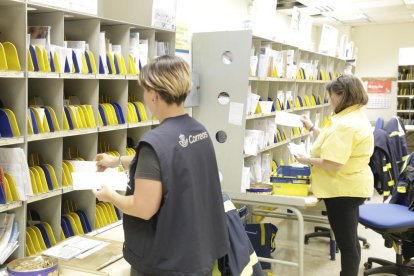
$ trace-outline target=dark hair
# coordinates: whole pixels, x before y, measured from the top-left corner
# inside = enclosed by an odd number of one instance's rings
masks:
[[[141,70],[139,78],[139,83],[145,90],[155,90],[168,105],[174,103],[178,105],[184,102],[191,88],[192,83],[191,78],[191,72],[188,64],[181,57],[165,55],[155,59]]]
[[[334,93],[338,95],[343,95],[341,102],[335,107],[334,113],[338,113],[350,106],[354,105],[358,105],[362,106],[368,104],[368,96],[360,80],[356,77],[352,75],[343,75],[330,82],[326,85],[326,90],[330,93],[328,94]]]

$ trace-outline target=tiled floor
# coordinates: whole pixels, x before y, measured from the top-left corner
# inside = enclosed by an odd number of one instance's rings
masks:
[[[339,275],[340,267],[340,253],[336,254],[336,260],[331,262],[329,251],[329,239],[325,238],[312,238],[307,245],[304,246],[304,276],[332,276]],[[267,219],[265,221],[271,221],[279,228],[276,238],[276,250],[273,256],[278,259],[297,260],[297,222],[293,220]],[[375,232],[360,225],[359,228],[359,235],[368,239],[370,245],[370,249],[362,249],[362,255],[359,275],[363,275],[364,268],[363,264],[368,258],[373,256],[387,259],[391,261],[395,260],[394,249],[385,247],[383,238]],[[277,264],[272,266],[272,272],[278,276],[292,276],[297,275],[297,268],[284,265]],[[305,233],[309,233],[314,231],[314,225],[327,226],[319,224],[305,222]],[[375,202],[379,199],[375,198],[370,202]],[[385,276],[390,274],[381,274]]]

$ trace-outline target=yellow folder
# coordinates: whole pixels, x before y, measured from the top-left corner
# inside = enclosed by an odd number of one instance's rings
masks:
[[[109,52],[107,52],[107,59],[109,62],[110,63],[106,65],[111,68],[111,70],[112,74],[116,74],[115,64],[114,63],[114,59],[113,55]]]
[[[6,179],[8,183],[8,187],[11,193],[12,199],[12,201],[15,201],[20,200],[19,193],[18,195],[16,184],[14,179],[12,175],[5,173],[5,179]]]
[[[56,174],[54,168],[49,164],[44,164],[44,165],[48,170],[51,178],[53,189],[58,189],[59,187],[59,186]]]
[[[39,46],[35,45],[36,59],[37,57],[39,67],[39,71],[42,72],[46,72],[45,67],[45,63],[43,53],[43,48]]]
[[[30,52],[29,48],[28,50],[27,48],[27,53],[28,71],[34,72],[32,71],[34,71],[34,67],[32,58]]]
[[[81,56],[82,61],[82,65],[81,72],[83,74],[88,74],[89,72],[86,60],[85,54],[86,53],[82,52],[82,58]]]
[[[48,54],[46,49],[42,49],[42,53],[44,66],[44,71],[47,72],[51,72],[51,68],[50,66]]]
[[[63,71],[62,72],[62,67],[59,61],[59,56],[57,52],[55,51],[53,54],[53,63],[55,68],[55,72],[58,73],[62,73]]]
[[[3,111],[5,111],[9,120],[10,125],[12,129],[13,135],[15,137],[16,137],[20,136],[20,132],[15,115],[12,110],[8,109],[3,109]]]
[[[33,167],[29,167],[29,170],[32,172],[33,176],[34,183],[32,183],[32,189],[35,184],[38,194],[46,192],[45,190],[44,192],[44,188],[42,184],[40,176],[37,170]]]
[[[36,254],[36,250],[35,248],[31,237],[27,231],[26,229],[26,252],[28,255],[29,256]]]
[[[53,233],[51,226],[46,222],[41,222],[45,228],[49,238],[50,242],[52,246],[56,245],[56,240]]]
[[[33,231],[37,238],[37,240],[39,243],[40,247],[42,251],[47,249],[45,248],[47,248],[42,235],[40,231],[37,227],[33,226],[28,228],[32,230],[33,230]]]
[[[88,52],[91,66],[92,70],[92,74],[97,74],[97,70],[94,56],[92,52],[90,51]]]
[[[20,71],[21,69],[16,47],[10,42],[4,42],[3,45],[7,62],[8,71],[9,70]]]
[[[30,237],[31,240],[33,244],[35,252],[38,253],[42,251],[42,249],[40,245],[39,241],[34,230],[29,227],[25,229],[27,230],[26,231]]]
[[[129,55],[128,60],[128,62],[129,74],[133,75],[137,75],[136,64],[135,66],[134,60],[132,55]]]
[[[48,106],[44,107],[48,110],[52,119],[53,127],[55,131],[59,131],[60,129],[56,115],[56,114],[53,108]]]
[[[6,70],[8,69],[7,65],[7,61],[4,48],[2,44],[0,42],[0,70]]]

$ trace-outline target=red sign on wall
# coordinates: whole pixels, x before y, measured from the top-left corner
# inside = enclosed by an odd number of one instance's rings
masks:
[[[391,93],[392,81],[390,80],[369,80],[368,82],[367,89],[367,93],[383,94],[390,93]]]

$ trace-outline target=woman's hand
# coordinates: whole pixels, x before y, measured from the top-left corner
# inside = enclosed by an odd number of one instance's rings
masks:
[[[294,155],[295,158],[299,163],[307,165],[310,165],[310,156],[302,154],[301,154]]]
[[[110,188],[106,185],[103,185],[100,190],[93,190],[93,192],[97,198],[101,201],[106,202],[112,202],[112,196],[115,191]]]
[[[119,158],[118,157],[103,153],[101,154],[97,154],[97,156],[95,158],[98,172],[102,172],[106,170],[106,168],[113,168],[117,167],[119,162]]]
[[[301,120],[304,126],[307,130],[310,130],[314,125],[310,119],[307,115],[303,115],[299,118],[300,120],[300,122]]]

